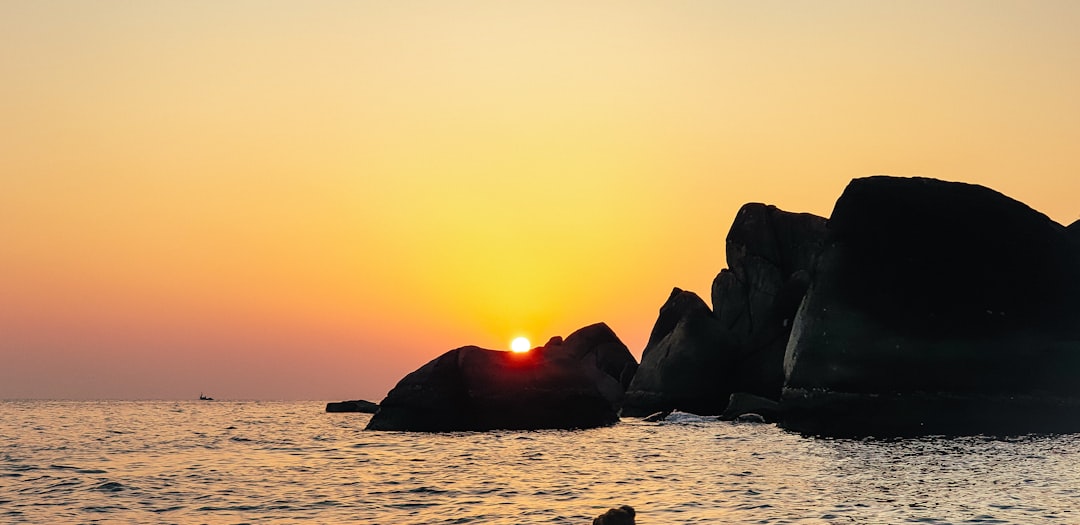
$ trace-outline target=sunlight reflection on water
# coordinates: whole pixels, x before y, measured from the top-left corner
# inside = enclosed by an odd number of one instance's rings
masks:
[[[770,426],[719,422],[690,416],[658,425],[629,419],[614,427],[581,431],[502,432],[430,434],[363,432],[367,414],[324,414],[322,403],[138,402],[0,402],[0,523],[107,522],[228,523],[245,522],[444,524],[590,523],[592,518],[609,507],[627,503],[638,509],[640,524],[707,523],[809,524],[876,523],[1080,523],[1080,436],[1047,436],[1010,439],[825,440],[801,437]]]

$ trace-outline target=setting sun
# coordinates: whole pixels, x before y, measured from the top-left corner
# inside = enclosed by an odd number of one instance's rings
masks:
[[[516,337],[511,343],[511,350],[516,353],[521,353],[528,352],[532,347],[530,342],[527,338],[523,337]]]

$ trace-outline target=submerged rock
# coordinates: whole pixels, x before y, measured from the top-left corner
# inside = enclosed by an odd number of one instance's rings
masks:
[[[774,400],[751,394],[741,392],[732,394],[724,413],[720,415],[721,420],[735,421],[744,420],[744,416],[752,415],[764,422],[774,423],[780,419],[781,411],[780,403]]]
[[[449,351],[404,377],[380,404],[380,409],[368,423],[368,430],[448,431],[505,429],[586,428],[616,424],[623,393],[622,379],[632,375],[637,363],[629,351],[606,325],[600,323],[579,330],[562,341],[554,340],[527,353],[504,352],[469,346]]]
[[[593,525],[635,525],[635,520],[636,512],[630,505],[622,505],[621,507],[610,509],[593,520]]]
[[[378,411],[379,405],[370,401],[362,400],[349,400],[351,401],[333,402],[327,403],[325,411],[332,413],[374,413]]]
[[[764,424],[768,422],[765,417],[757,413],[751,412],[741,414],[732,420],[738,423],[745,423]]]
[[[784,427],[804,432],[831,435],[875,435],[999,433],[1080,430],[1080,256],[1070,231],[1025,205],[985,187],[920,178],[871,177],[852,181],[839,199],[829,221],[827,243],[818,260],[806,298],[797,314],[785,357]]]

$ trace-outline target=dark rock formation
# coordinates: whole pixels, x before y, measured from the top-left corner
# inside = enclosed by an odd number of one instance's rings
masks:
[[[624,414],[630,416],[643,416],[659,411],[678,409],[699,414],[717,414],[722,411],[730,392],[729,382],[721,379],[725,371],[724,333],[707,305],[694,293],[675,288],[663,306],[642,356],[642,363],[628,388]]]
[[[642,363],[627,391],[626,415],[645,415],[659,410],[676,409],[703,415],[721,414],[733,392],[746,392],[779,400],[783,379],[783,358],[792,320],[809,283],[808,269],[825,236],[825,219],[809,214],[788,213],[773,206],[752,203],[741,207],[727,237],[727,256],[730,267],[719,274],[712,286],[713,312],[697,295],[676,288],[662,308],[642,357]]]
[[[773,423],[780,419],[781,409],[779,402],[766,398],[745,393],[735,393],[731,395],[727,406],[720,418],[721,420],[736,421],[750,414],[757,416],[763,422]]]
[[[827,244],[817,262],[812,283],[796,318],[785,358],[784,426],[802,432],[833,435],[969,434],[1080,430],[1080,256],[1067,229],[1021,203],[981,186],[917,178],[873,177],[853,180],[840,198],[829,221]]]
[[[557,336],[553,337],[543,348],[543,352],[552,352],[556,346],[563,352],[592,365],[619,381],[620,391],[625,391],[635,374],[638,364],[628,349],[608,326],[601,322],[577,330],[564,340]]]
[[[521,354],[489,350],[473,346],[451,350],[403,378],[380,404],[380,409],[369,422],[367,430],[447,431],[504,429],[585,428],[609,425],[618,421],[618,411],[623,393],[622,378],[632,375],[636,363],[629,351],[606,325],[601,323],[583,328],[560,342],[554,339],[546,345]]]
[[[333,402],[326,403],[326,412],[337,413],[353,412],[356,413],[370,413],[374,414],[379,408],[379,404],[364,400],[349,400],[351,401]]]
[[[617,508],[610,509],[593,520],[593,525],[635,525],[635,520],[636,512],[630,505],[623,505]]]
[[[727,259],[729,268],[720,272],[713,283],[712,299],[716,317],[724,328],[730,332],[737,343],[732,360],[730,392],[746,392],[778,400],[784,380],[783,358],[794,317],[809,284],[809,270],[824,241],[826,230],[826,219],[811,214],[785,212],[773,206],[751,203],[741,208],[727,237]]]

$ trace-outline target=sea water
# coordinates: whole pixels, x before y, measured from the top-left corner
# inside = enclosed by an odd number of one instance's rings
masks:
[[[509,431],[436,434],[362,431],[370,415],[324,413],[322,402],[94,402],[0,401],[0,523],[165,523],[586,524],[607,508],[627,504],[637,508],[639,525],[703,523],[730,524],[965,523],[1080,524],[1080,437],[1074,435],[952,439],[846,440],[805,437],[768,425],[731,423],[677,413],[669,421],[653,424],[630,418],[613,427],[578,431]]]

